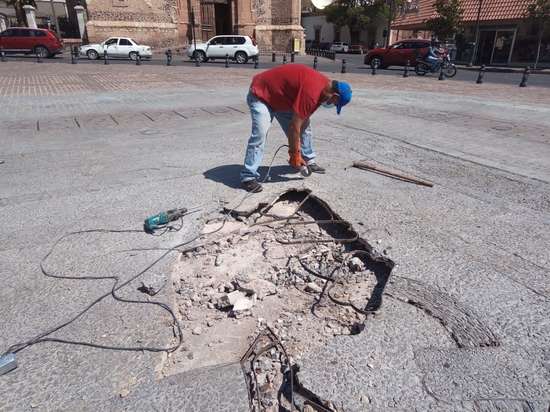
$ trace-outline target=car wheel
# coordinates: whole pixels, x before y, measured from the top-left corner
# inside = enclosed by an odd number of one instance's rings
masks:
[[[235,59],[238,64],[243,64],[247,63],[248,59],[247,53],[240,51],[235,54]]]
[[[196,50],[198,51],[194,51],[193,55],[193,59],[196,60],[197,60],[202,63],[203,62],[204,62],[207,60],[205,51],[200,50]]]
[[[91,60],[97,60],[99,57],[99,53],[97,51],[93,50],[88,50],[86,54],[88,59]]]
[[[46,58],[50,55],[49,51],[46,47],[42,46],[37,46],[36,48],[35,46],[34,53],[35,55],[39,55],[42,58]]]
[[[129,53],[129,59],[133,61],[136,61],[138,57],[138,52],[134,51],[133,51]]]
[[[382,68],[383,66],[383,59],[377,55],[370,60],[370,64],[371,68]]]

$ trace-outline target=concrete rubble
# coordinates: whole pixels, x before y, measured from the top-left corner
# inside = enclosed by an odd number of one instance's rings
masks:
[[[315,223],[323,211],[322,206],[307,198],[307,192],[292,192],[296,198],[280,199],[265,210],[255,212],[240,221],[228,220],[224,223],[211,223],[204,228],[205,233],[221,226],[214,243],[185,254],[176,270],[174,283],[180,315],[186,326],[185,337],[189,344],[187,350],[193,353],[193,360],[178,352],[171,358],[167,373],[177,372],[208,365],[214,357],[216,362],[231,362],[244,353],[254,338],[268,327],[273,331],[294,361],[298,361],[304,353],[325,344],[335,336],[359,333],[366,318],[365,314],[355,308],[364,308],[372,297],[378,283],[377,277],[365,264],[368,254],[363,248],[357,257],[351,244],[328,241],[333,238],[354,238],[352,229],[344,225]],[[280,407],[276,396],[282,377],[278,377],[281,367],[280,354],[272,351],[258,365],[258,382],[262,391],[262,408]],[[324,277],[334,279],[329,285]]]

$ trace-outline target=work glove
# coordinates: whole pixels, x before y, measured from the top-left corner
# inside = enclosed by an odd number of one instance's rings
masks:
[[[305,161],[303,159],[301,155],[301,152],[293,152],[289,151],[290,159],[289,158],[289,163],[292,167],[296,169],[300,169],[302,166],[306,166],[307,165]]]

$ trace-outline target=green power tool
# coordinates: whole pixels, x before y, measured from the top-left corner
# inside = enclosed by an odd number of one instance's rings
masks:
[[[181,208],[179,209],[174,209],[159,213],[153,216],[148,217],[144,222],[144,228],[145,232],[149,233],[153,233],[157,229],[165,227],[168,223],[180,219],[189,211],[185,208]]]

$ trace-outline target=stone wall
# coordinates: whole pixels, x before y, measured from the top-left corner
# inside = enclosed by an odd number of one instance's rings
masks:
[[[256,21],[255,34],[261,52],[268,52],[273,51],[286,53],[290,53],[293,49],[293,43],[294,39],[300,40],[300,51],[304,51],[304,36],[303,29],[300,25],[301,4],[300,0],[252,0],[252,11]]]
[[[178,17],[176,0],[87,0],[87,6],[88,12],[87,33],[90,42],[100,42],[111,36],[120,36],[131,37],[138,42],[156,47],[169,45],[177,43],[177,29]]]
[[[200,40],[201,32],[200,0],[87,0],[88,14],[87,31],[89,42],[100,42],[111,36],[133,37],[136,41],[156,47],[187,44],[190,33],[190,8],[196,11],[196,35]],[[299,38],[303,49],[303,30],[300,24],[300,0],[231,0],[234,28],[233,33],[255,36],[262,51],[290,52],[292,48],[292,39]]]

